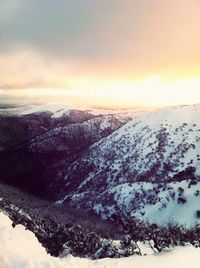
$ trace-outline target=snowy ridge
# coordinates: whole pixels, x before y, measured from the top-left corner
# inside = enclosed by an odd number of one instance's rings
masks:
[[[75,205],[92,209],[104,217],[112,217],[112,215],[121,213],[121,211],[133,216],[146,219],[152,222],[178,221],[183,224],[189,225],[199,223],[198,211],[200,208],[198,204],[200,197],[198,190],[199,186],[200,170],[200,105],[189,106],[173,107],[138,116],[108,136],[91,146],[89,150],[68,166],[63,166],[61,171],[59,172],[58,177],[64,177],[66,190],[74,193],[70,198]],[[80,182],[78,188],[73,188],[72,183],[73,179]],[[68,195],[61,197],[59,203],[69,199]]]
[[[51,104],[43,106],[8,109],[7,114],[1,115],[0,142],[1,157],[0,168],[2,180],[30,190],[34,189],[34,194],[48,195],[59,203],[71,202],[74,206],[97,212],[102,218],[129,217],[134,217],[161,224],[167,221],[176,221],[187,226],[195,225],[200,222],[200,209],[199,205],[200,197],[199,187],[200,175],[200,105],[183,106],[173,107],[151,111],[143,110],[126,111],[122,110],[78,110],[58,105]],[[13,153],[6,153],[7,148]]]
[[[49,112],[53,114],[53,117],[60,117],[67,113],[70,108],[73,108],[70,106],[58,104],[46,104],[44,105],[30,105],[14,108],[4,109],[0,109],[0,113],[18,115],[27,115],[32,114],[45,112]]]
[[[95,116],[97,116],[102,115],[100,116],[109,115],[113,115],[117,116],[121,118],[134,117],[140,114],[148,112],[150,109],[145,108],[143,109],[137,109],[139,108],[131,109],[104,109],[92,108],[78,107],[70,105],[63,104],[57,103],[50,103],[48,104],[43,104],[27,105],[19,107],[12,108],[0,109],[0,114],[21,115],[21,116],[26,115],[42,113],[47,112],[52,114],[52,118],[58,118],[68,114],[70,110],[78,110],[82,111],[87,112]]]
[[[78,123],[55,127],[36,137],[30,140],[29,143],[30,144],[29,148],[34,151],[38,152],[53,151],[53,150],[58,151],[72,151],[71,149],[72,144],[76,142],[79,144],[81,140],[84,147],[84,141],[87,145],[98,140],[102,138],[113,131],[122,126],[123,122],[112,116],[107,115],[102,117],[97,117],[87,120],[82,123]],[[75,148],[78,144],[74,144]]]
[[[54,175],[59,169],[59,164],[61,160],[65,161],[65,157],[75,158],[77,153],[79,153],[86,149],[92,144],[107,136],[130,120],[130,116],[118,114],[103,114],[93,115],[90,111],[65,108],[61,106],[47,105],[48,106],[27,107],[23,107],[11,109],[4,109],[5,112],[0,113],[0,167],[1,181],[13,184],[26,189],[37,195],[44,197],[51,195],[51,198],[55,198],[55,193],[59,193],[62,189],[62,185],[55,185]],[[45,171],[51,169],[50,174]],[[52,107],[54,108],[54,114]]]

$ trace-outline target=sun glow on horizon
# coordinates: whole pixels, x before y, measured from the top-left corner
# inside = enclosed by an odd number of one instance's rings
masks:
[[[85,1],[77,0],[48,1],[34,0],[2,0],[1,5],[2,13],[0,17],[1,33],[0,58],[0,102],[20,103],[59,102],[80,106],[123,107],[154,107],[200,103],[200,4],[199,0],[162,0],[125,0],[99,1],[89,0]]]
[[[94,81],[96,80],[88,81],[80,81],[76,83],[76,87],[72,88],[34,88],[15,90],[6,91],[6,94],[12,96],[13,94],[19,98],[28,102],[33,101],[37,102],[52,101],[87,106],[95,106],[113,108],[123,108],[146,107],[156,107],[191,104],[200,103],[200,78],[198,77],[188,79],[168,80],[165,76],[159,75],[153,75],[155,76],[150,76],[144,79],[132,80],[116,80]],[[0,93],[4,92],[2,89]]]

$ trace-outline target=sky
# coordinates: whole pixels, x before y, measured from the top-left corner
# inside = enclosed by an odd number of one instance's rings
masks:
[[[200,0],[56,0],[0,0],[0,102],[63,102],[81,105],[116,107],[156,106],[164,106],[182,104],[200,103]]]

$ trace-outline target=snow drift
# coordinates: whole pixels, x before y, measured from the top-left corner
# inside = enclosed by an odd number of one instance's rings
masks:
[[[64,258],[58,258],[52,257],[46,253],[45,249],[39,243],[34,234],[26,230],[21,224],[13,228],[11,220],[7,216],[0,212],[0,268],[65,268],[71,267],[75,268],[79,267],[86,268],[90,268],[94,267],[99,268],[130,268],[128,267],[137,268],[169,268],[200,268],[200,250],[190,246],[182,248],[177,248],[172,251],[159,255],[141,256],[135,256],[127,258],[117,259],[106,259],[94,261],[86,259],[75,258],[71,256]]]

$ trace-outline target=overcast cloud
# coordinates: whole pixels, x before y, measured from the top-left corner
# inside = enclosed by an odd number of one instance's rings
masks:
[[[157,74],[163,74],[178,75],[178,73],[189,72],[193,73],[200,68],[200,5],[199,0],[66,0],[0,0],[0,88],[5,90],[35,87],[50,87],[71,88],[77,86],[77,81],[85,81],[89,79],[128,79]]]

